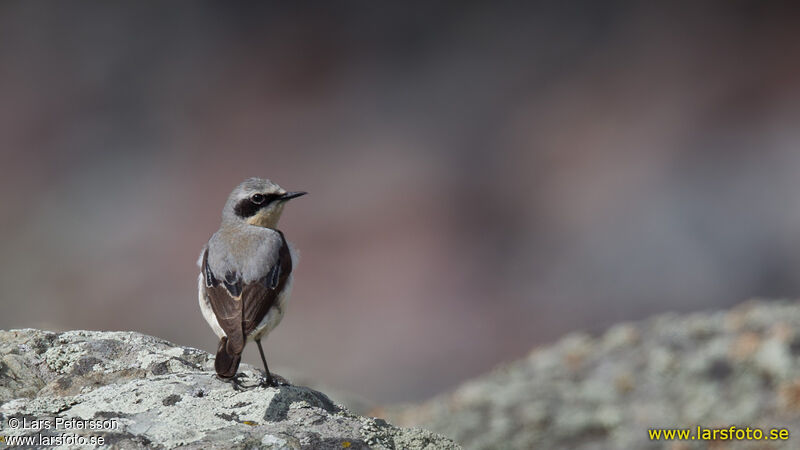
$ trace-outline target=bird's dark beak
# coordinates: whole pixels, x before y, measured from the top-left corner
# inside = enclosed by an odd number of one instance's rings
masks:
[[[295,192],[286,192],[288,193],[282,195],[280,198],[282,201],[286,201],[295,198],[302,196],[307,194],[307,192],[299,191]]]

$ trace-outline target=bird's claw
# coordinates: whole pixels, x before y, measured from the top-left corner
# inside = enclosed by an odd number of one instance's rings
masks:
[[[231,384],[234,390],[241,391],[247,390],[248,386],[245,386],[242,380],[245,376],[243,373],[236,373],[233,377],[227,378],[221,377],[217,374],[217,378],[227,383]]]

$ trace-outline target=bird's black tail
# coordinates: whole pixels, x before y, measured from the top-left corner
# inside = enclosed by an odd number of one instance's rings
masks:
[[[231,378],[235,376],[237,372],[241,359],[241,353],[237,353],[231,352],[228,348],[228,338],[223,336],[220,340],[215,361],[215,370],[218,376],[225,378]]]

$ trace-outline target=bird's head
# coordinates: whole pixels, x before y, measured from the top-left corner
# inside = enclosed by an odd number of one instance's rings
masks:
[[[243,222],[251,225],[269,228],[275,228],[283,210],[285,203],[289,200],[306,194],[306,192],[288,192],[270,180],[258,178],[248,178],[233,190],[228,199],[223,212],[223,221]]]

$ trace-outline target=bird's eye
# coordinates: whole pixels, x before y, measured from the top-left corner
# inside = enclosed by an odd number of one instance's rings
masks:
[[[260,204],[264,202],[265,200],[265,196],[261,194],[257,193],[253,194],[250,198],[252,202],[256,204]]]

